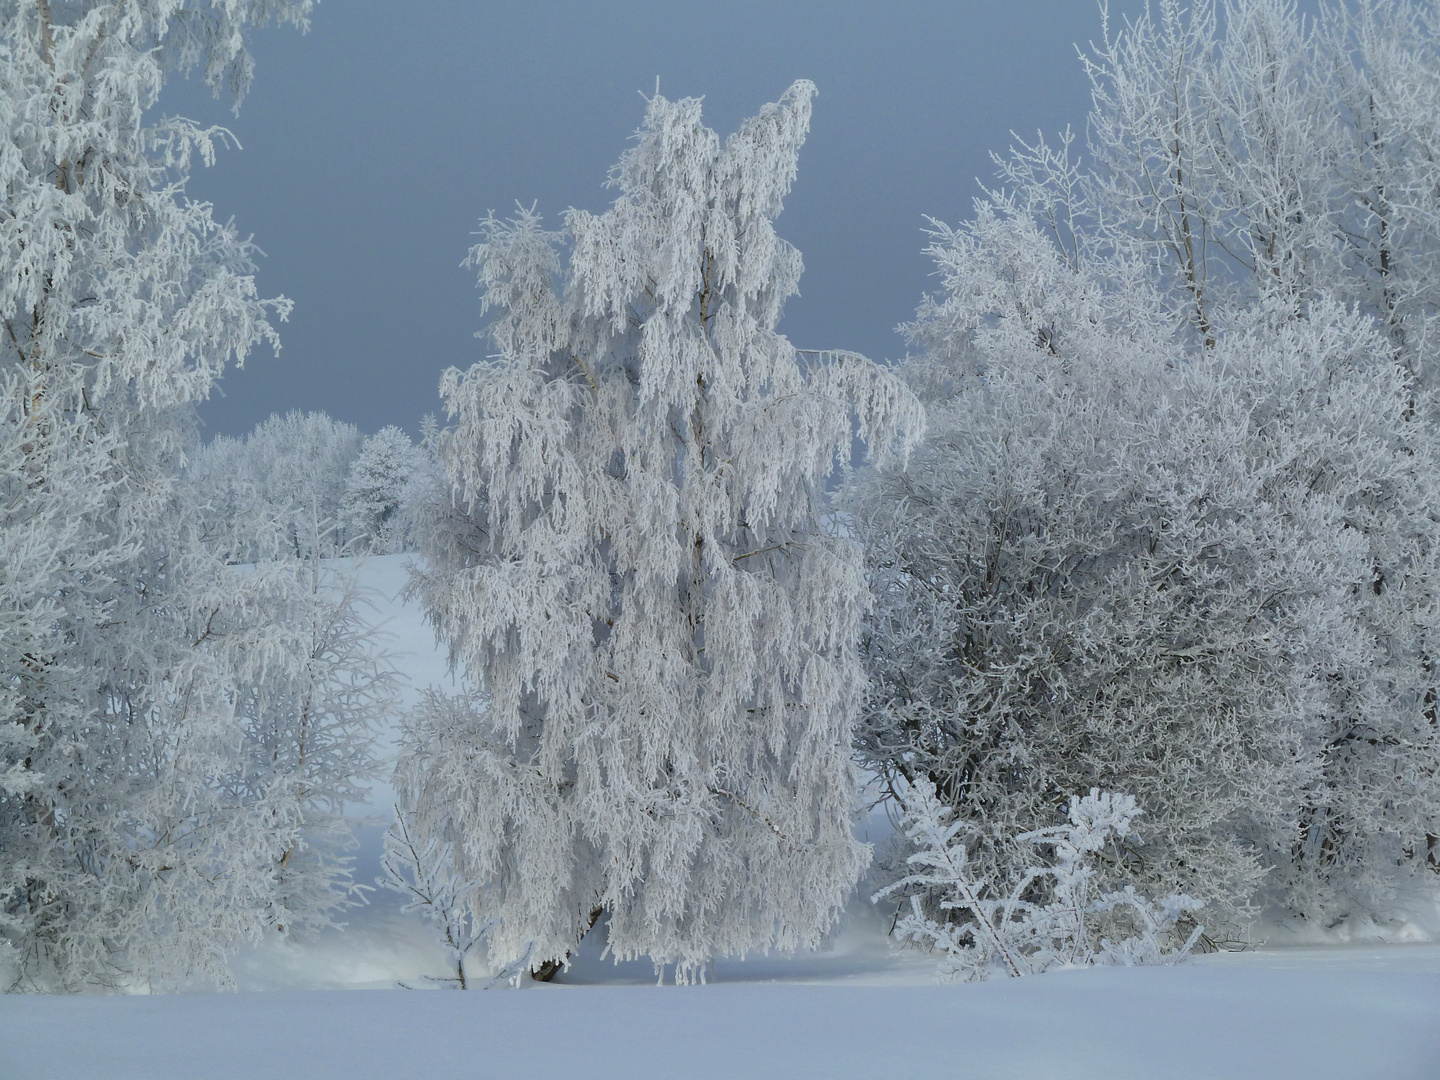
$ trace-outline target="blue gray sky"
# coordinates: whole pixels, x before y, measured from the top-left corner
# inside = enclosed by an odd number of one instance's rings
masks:
[[[480,359],[478,300],[471,275],[460,267],[480,216],[534,201],[554,224],[568,205],[600,211],[613,196],[602,183],[640,121],[657,76],[665,97],[704,96],[707,123],[723,135],[801,76],[819,84],[811,133],[779,229],[806,257],[802,293],[788,304],[782,328],[802,348],[852,348],[880,360],[904,355],[904,342],[895,331],[933,282],[922,250],[925,214],[952,221],[968,216],[979,178],[991,179],[990,151],[1005,148],[1010,134],[1083,127],[1089,92],[1075,48],[1101,36],[1099,8],[1086,0],[903,0],[869,4],[827,0],[722,0],[701,4],[630,0],[531,0],[509,3],[445,0],[323,0],[306,35],[275,28],[255,35],[256,79],[238,118],[193,80],[168,89],[161,108],[229,127],[244,145],[192,179],[191,194],[212,201],[266,252],[258,277],[264,295],[284,294],[296,302],[279,357],[259,349],[202,411],[208,434],[244,432],[275,410],[322,409],[369,432],[391,422],[416,432],[423,413],[440,411],[439,372]],[[1141,8],[1141,0],[1111,0],[1112,19]]]

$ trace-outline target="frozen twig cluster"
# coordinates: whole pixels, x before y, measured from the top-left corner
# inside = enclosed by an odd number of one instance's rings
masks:
[[[1097,887],[1095,863],[1117,852],[1139,810],[1133,797],[1091,789],[1089,796],[1071,796],[1067,824],[1026,833],[1014,838],[1033,853],[1048,847],[1052,855],[1048,865],[1029,865],[1009,887],[976,871],[967,858],[965,840],[966,822],[937,797],[934,786],[923,780],[902,790],[904,834],[916,849],[907,860],[920,868],[872,896],[873,902],[898,892],[908,893],[909,911],[896,922],[899,936],[943,950],[941,971],[944,976],[982,979],[997,971],[1013,976],[1036,974],[1057,966],[1100,964],[1172,964],[1187,957],[1204,930],[1195,924],[1183,938],[1177,927],[1205,905],[1183,894],[1172,894],[1155,903],[1130,886],[1106,892]],[[930,915],[926,901],[939,913]]]
[[[380,879],[385,886],[404,895],[407,900],[403,910],[418,912],[435,925],[453,959],[455,975],[440,981],[452,982],[460,989],[470,988],[465,963],[468,955],[482,940],[493,922],[478,921],[469,902],[471,896],[482,883],[457,877],[448,844],[433,835],[419,843],[414,835],[412,819],[395,806],[396,820],[386,835],[382,867],[386,875]]]

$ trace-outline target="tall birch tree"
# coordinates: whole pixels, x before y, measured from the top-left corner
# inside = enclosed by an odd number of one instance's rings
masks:
[[[803,270],[799,252],[774,232],[808,127],[813,85],[803,80],[724,140],[702,124],[700,100],[651,97],[641,131],[610,177],[620,196],[604,214],[569,210],[562,232],[548,233],[532,210],[506,222],[487,217],[472,255],[496,354],[465,371],[448,370],[440,387],[452,422],[437,441],[449,489],[434,506],[424,567],[412,582],[453,662],[483,685],[484,699],[432,697],[412,718],[411,752],[398,773],[413,832],[449,845],[480,923],[498,918],[489,935],[492,959],[505,966],[524,956],[544,978],[598,919],[607,915],[611,955],[647,956],[688,979],[712,956],[813,945],[834,922],[869,855],[849,829],[857,781],[849,758],[851,727],[864,679],[854,648],[867,594],[859,549],[824,511],[825,478],[851,454],[853,426],[877,450],[903,446],[920,425],[917,401],[891,374],[852,352],[801,353],[775,328]]]

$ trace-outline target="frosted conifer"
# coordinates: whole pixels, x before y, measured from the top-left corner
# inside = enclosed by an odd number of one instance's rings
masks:
[[[378,553],[407,550],[409,539],[406,529],[405,501],[408,489],[423,466],[423,451],[413,445],[408,435],[398,427],[391,425],[366,438],[348,472],[343,507],[348,530],[358,537],[363,537],[370,550]]]

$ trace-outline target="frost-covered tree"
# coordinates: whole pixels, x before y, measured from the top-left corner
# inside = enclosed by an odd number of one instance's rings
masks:
[[[1440,150],[1440,15],[1432,4],[1415,4],[1405,0],[1368,1],[1324,7],[1317,34],[1318,66],[1327,73],[1327,104],[1334,113],[1340,136],[1331,146],[1337,183],[1334,218],[1342,243],[1346,287],[1331,286],[1336,293],[1361,305],[1381,322],[1401,359],[1417,374],[1420,388],[1432,391],[1440,382],[1434,363],[1436,318],[1440,313],[1440,187],[1437,163]]]
[[[196,453],[189,469],[208,534],[244,562],[287,555],[304,560],[313,553],[330,557],[344,552],[353,535],[346,505],[347,476],[363,444],[357,428],[321,412],[292,410],[284,414],[274,414],[241,439],[219,435]],[[249,538],[250,547],[232,545],[235,537]]]
[[[882,603],[872,642],[879,699],[861,747],[903,775],[927,773],[950,802],[983,821],[972,856],[1014,861],[1003,837],[1044,824],[1064,793],[1093,786],[1133,789],[1148,812],[1140,830],[1155,846],[1125,871],[1235,903],[1261,875],[1295,912],[1328,917],[1383,901],[1391,871],[1432,861],[1436,816],[1434,375],[1428,352],[1437,294],[1433,97],[1440,80],[1435,10],[1399,0],[1326,5],[1307,23],[1288,0],[1164,2],[1104,38],[1086,59],[1093,95],[1083,154],[1070,137],[1021,145],[997,160],[1002,181],[961,228],[938,225],[932,250],[945,283],[908,330],[922,353],[909,374],[932,404],[933,438],[905,474],[891,474],[860,498]],[[1173,676],[1153,667],[1150,650],[1178,665]],[[1228,787],[1248,756],[1249,786]],[[1209,748],[1185,730],[1208,724]],[[1250,613],[1238,599],[1248,593],[1266,601]],[[1275,702],[1264,723],[1242,716]],[[1185,760],[1173,783],[1159,774]]]
[[[256,870],[267,891],[265,925],[281,933],[306,932],[324,924],[354,894],[348,850],[355,844],[344,815],[345,804],[365,797],[365,783],[377,773],[373,731],[395,707],[393,664],[374,638],[371,597],[358,583],[353,565],[320,558],[322,536],[302,536],[303,557],[293,554],[294,520],[288,504],[263,504],[253,519],[240,517],[218,532],[214,521],[195,516],[202,545],[216,564],[226,566],[224,587],[237,588],[247,599],[246,607],[209,632],[228,638],[227,692],[234,708],[240,754],[215,779],[233,804],[267,807],[272,861]],[[187,471],[178,503],[189,510],[204,505],[214,489],[214,476]],[[270,553],[256,562],[257,550]]]
[[[370,550],[379,553],[409,550],[412,541],[407,528],[406,500],[408,492],[426,466],[424,449],[416,447],[401,428],[391,425],[366,438],[350,467],[346,482],[342,510],[349,533],[362,540]]]
[[[321,557],[340,550],[341,523],[336,520],[338,480],[358,439],[354,428],[318,413],[270,417],[244,440],[218,438],[200,450],[185,473],[184,503],[192,510],[206,550],[229,566],[253,599],[249,622],[232,626],[228,633],[240,639],[230,686],[244,739],[242,760],[221,781],[238,805],[267,799],[267,793],[286,792],[290,801],[272,812],[271,830],[288,836],[271,867],[270,926],[284,934],[322,926],[354,891],[348,850],[355,845],[343,812],[346,803],[360,799],[377,766],[373,731],[395,708],[393,664],[374,639],[371,596],[360,587],[353,564]],[[311,461],[319,463],[319,477],[294,478]]]
[[[452,982],[461,990],[470,988],[465,961],[493,924],[479,921],[471,900],[478,883],[460,878],[450,844],[441,842],[434,834],[421,844],[414,835],[409,817],[396,806],[396,819],[387,833],[382,863],[385,875],[380,882],[407,898],[404,910],[418,912],[436,927],[454,963],[455,974],[438,981]],[[523,976],[523,970],[506,974]],[[521,957],[521,964],[529,960],[527,954]]]
[[[1438,533],[1434,429],[1412,408],[1415,380],[1372,317],[1329,300],[1269,298],[1193,336],[1142,252],[1058,239],[1033,188],[981,202],[971,223],[938,230],[933,248],[944,286],[908,331],[921,352],[909,372],[929,404],[932,434],[906,468],[876,472],[853,490],[857,529],[869,544],[877,607],[867,638],[873,689],[858,743],[865,758],[896,782],[931,781],[964,822],[976,872],[1002,879],[1027,865],[1012,837],[1050,825],[1071,791],[1128,788],[1145,812],[1129,854],[1106,871],[1155,895],[1180,890],[1234,912],[1264,886],[1311,917],[1381,900],[1396,864],[1419,866],[1440,805],[1440,757],[1433,708]]]
[[[1313,293],[1338,267],[1338,240],[1329,211],[1334,111],[1326,109],[1325,74],[1312,61],[1314,35],[1298,18],[1293,0],[1248,0],[1222,5],[1206,0],[1185,6],[1176,0],[1160,0],[1157,20],[1148,9],[1116,34],[1107,23],[1102,44],[1086,60],[1094,102],[1088,126],[1092,167],[1068,193],[1067,223],[1122,249],[1137,249],[1154,260],[1172,303],[1209,341],[1226,322],[1230,304],[1264,294],[1293,302]],[[1053,167],[1042,143],[1018,160]]]
[[[534,213],[485,222],[472,254],[497,354],[466,372],[447,371],[441,389],[453,422],[437,439],[448,488],[426,524],[425,562],[412,583],[454,662],[484,686],[485,703],[432,697],[412,720],[412,752],[397,776],[418,842],[448,842],[463,878],[486,884],[469,899],[481,917],[499,919],[488,935],[492,958],[504,965],[528,950],[542,975],[553,970],[590,926],[607,915],[611,954],[675,964],[682,980],[711,956],[810,945],[832,925],[869,854],[849,830],[856,787],[849,736],[863,680],[854,645],[867,597],[859,549],[823,513],[823,484],[838,460],[849,461],[854,420],[870,446],[885,450],[918,427],[915,398],[888,372],[852,353],[801,354],[774,328],[801,275],[801,256],[773,230],[808,126],[813,85],[800,81],[724,141],[701,123],[700,100],[651,98],[642,129],[611,177],[621,194],[604,214],[569,211],[563,233],[547,233]]]
[[[10,943],[14,983],[34,987],[168,983],[196,971],[223,977],[223,951],[264,927],[276,892],[270,869],[293,839],[298,797],[287,780],[237,804],[220,782],[243,758],[233,690],[257,633],[264,634],[262,578],[242,579],[203,541],[177,476],[194,431],[194,404],[206,396],[225,365],[273,334],[269,320],[289,305],[259,298],[251,275],[253,248],[183,189],[193,158],[209,161],[225,133],[150,115],[166,73],[201,66],[210,87],[243,95],[252,65],[243,45],[246,26],[275,19],[303,24],[309,0],[66,2],[0,2],[0,413],[0,486],[0,638],[0,707],[0,931]]]
[[[351,424],[335,420],[324,413],[291,411],[283,415],[272,415],[245,438],[249,472],[262,496],[273,508],[289,507],[285,516],[287,537],[293,552],[302,558],[313,549],[324,555],[337,553],[344,548],[343,519],[346,478],[363,442],[358,430]]]
[[[233,680],[237,712],[244,726],[244,759],[239,769],[225,779],[237,802],[272,805],[270,829],[288,838],[269,868],[270,901],[269,924],[280,933],[306,932],[324,926],[354,892],[349,851],[355,843],[344,813],[346,803],[362,801],[378,767],[373,732],[396,708],[395,672],[389,657],[376,646],[368,599],[349,567],[330,567],[314,555],[304,560],[286,558],[254,570],[265,583],[255,622],[267,632],[253,635]],[[283,791],[288,801],[275,807],[273,791]]]
[[[1307,19],[1293,0],[1163,1],[1118,28],[1106,21],[1101,43],[1084,58],[1093,94],[1082,161],[1068,134],[1055,144],[1042,139],[998,160],[1011,191],[1050,226],[1075,257],[1121,257],[1146,264],[1170,310],[1209,343],[1259,303],[1279,303],[1298,313],[1307,302],[1326,296],[1359,306],[1380,321],[1402,361],[1421,377],[1421,390],[1434,390],[1432,326],[1440,305],[1440,184],[1436,184],[1437,107],[1440,103],[1440,17],[1432,5],[1396,0],[1325,2]]]

